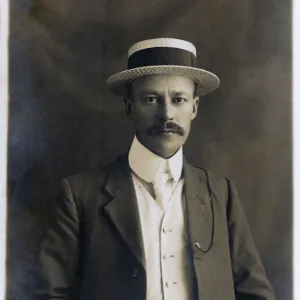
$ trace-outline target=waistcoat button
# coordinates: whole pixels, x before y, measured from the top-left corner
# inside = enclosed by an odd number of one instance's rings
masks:
[[[177,282],[167,281],[166,284],[167,287],[171,287],[173,285],[177,284]]]
[[[167,254],[163,256],[163,259],[166,260],[170,258],[173,258],[175,256],[171,254]]]

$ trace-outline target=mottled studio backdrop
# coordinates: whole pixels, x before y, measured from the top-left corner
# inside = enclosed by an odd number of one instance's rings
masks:
[[[194,43],[198,51],[198,66],[214,72],[221,78],[220,89],[201,99],[198,118],[193,123],[191,135],[185,147],[186,156],[189,161],[203,166],[235,181],[258,248],[278,299],[291,300],[292,255],[291,250],[292,234],[291,131],[291,1],[273,0],[219,0],[215,1],[207,0],[84,0],[11,0],[10,83],[9,166],[8,170],[9,186],[8,299],[26,299],[26,289],[30,283],[30,273],[31,263],[44,230],[44,225],[51,210],[51,203],[61,177],[107,163],[128,150],[133,136],[133,126],[124,114],[122,100],[111,96],[104,85],[105,79],[113,73],[125,69],[128,46],[142,39],[158,37],[172,37],[186,39]]]

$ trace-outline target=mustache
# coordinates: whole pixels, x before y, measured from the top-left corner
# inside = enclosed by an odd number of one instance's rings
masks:
[[[150,135],[154,135],[159,134],[162,132],[166,132],[167,131],[175,133],[179,135],[183,136],[185,132],[183,128],[179,125],[173,122],[168,122],[166,123],[156,124],[148,129],[147,133]]]

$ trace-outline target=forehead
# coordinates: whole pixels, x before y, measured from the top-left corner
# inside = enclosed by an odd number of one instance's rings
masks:
[[[137,79],[132,82],[131,85],[134,90],[143,91],[152,91],[161,92],[167,90],[179,92],[192,93],[194,90],[195,83],[192,79],[184,76],[176,75],[148,75],[150,76],[145,76]]]

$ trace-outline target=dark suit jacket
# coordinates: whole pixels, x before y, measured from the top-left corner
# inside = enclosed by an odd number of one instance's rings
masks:
[[[63,198],[57,202],[55,218],[49,223],[33,268],[32,279],[33,293],[29,299],[58,299],[113,300],[128,299],[144,300],[146,295],[146,282],[145,259],[138,208],[127,158],[123,158],[96,172],[77,175],[63,180]],[[232,182],[208,172],[209,186],[204,170],[193,166],[184,161],[185,192],[188,227],[192,257],[199,300],[274,299],[274,295],[252,239],[248,225],[234,186]],[[212,241],[211,249],[205,253],[201,251],[208,249]]]

